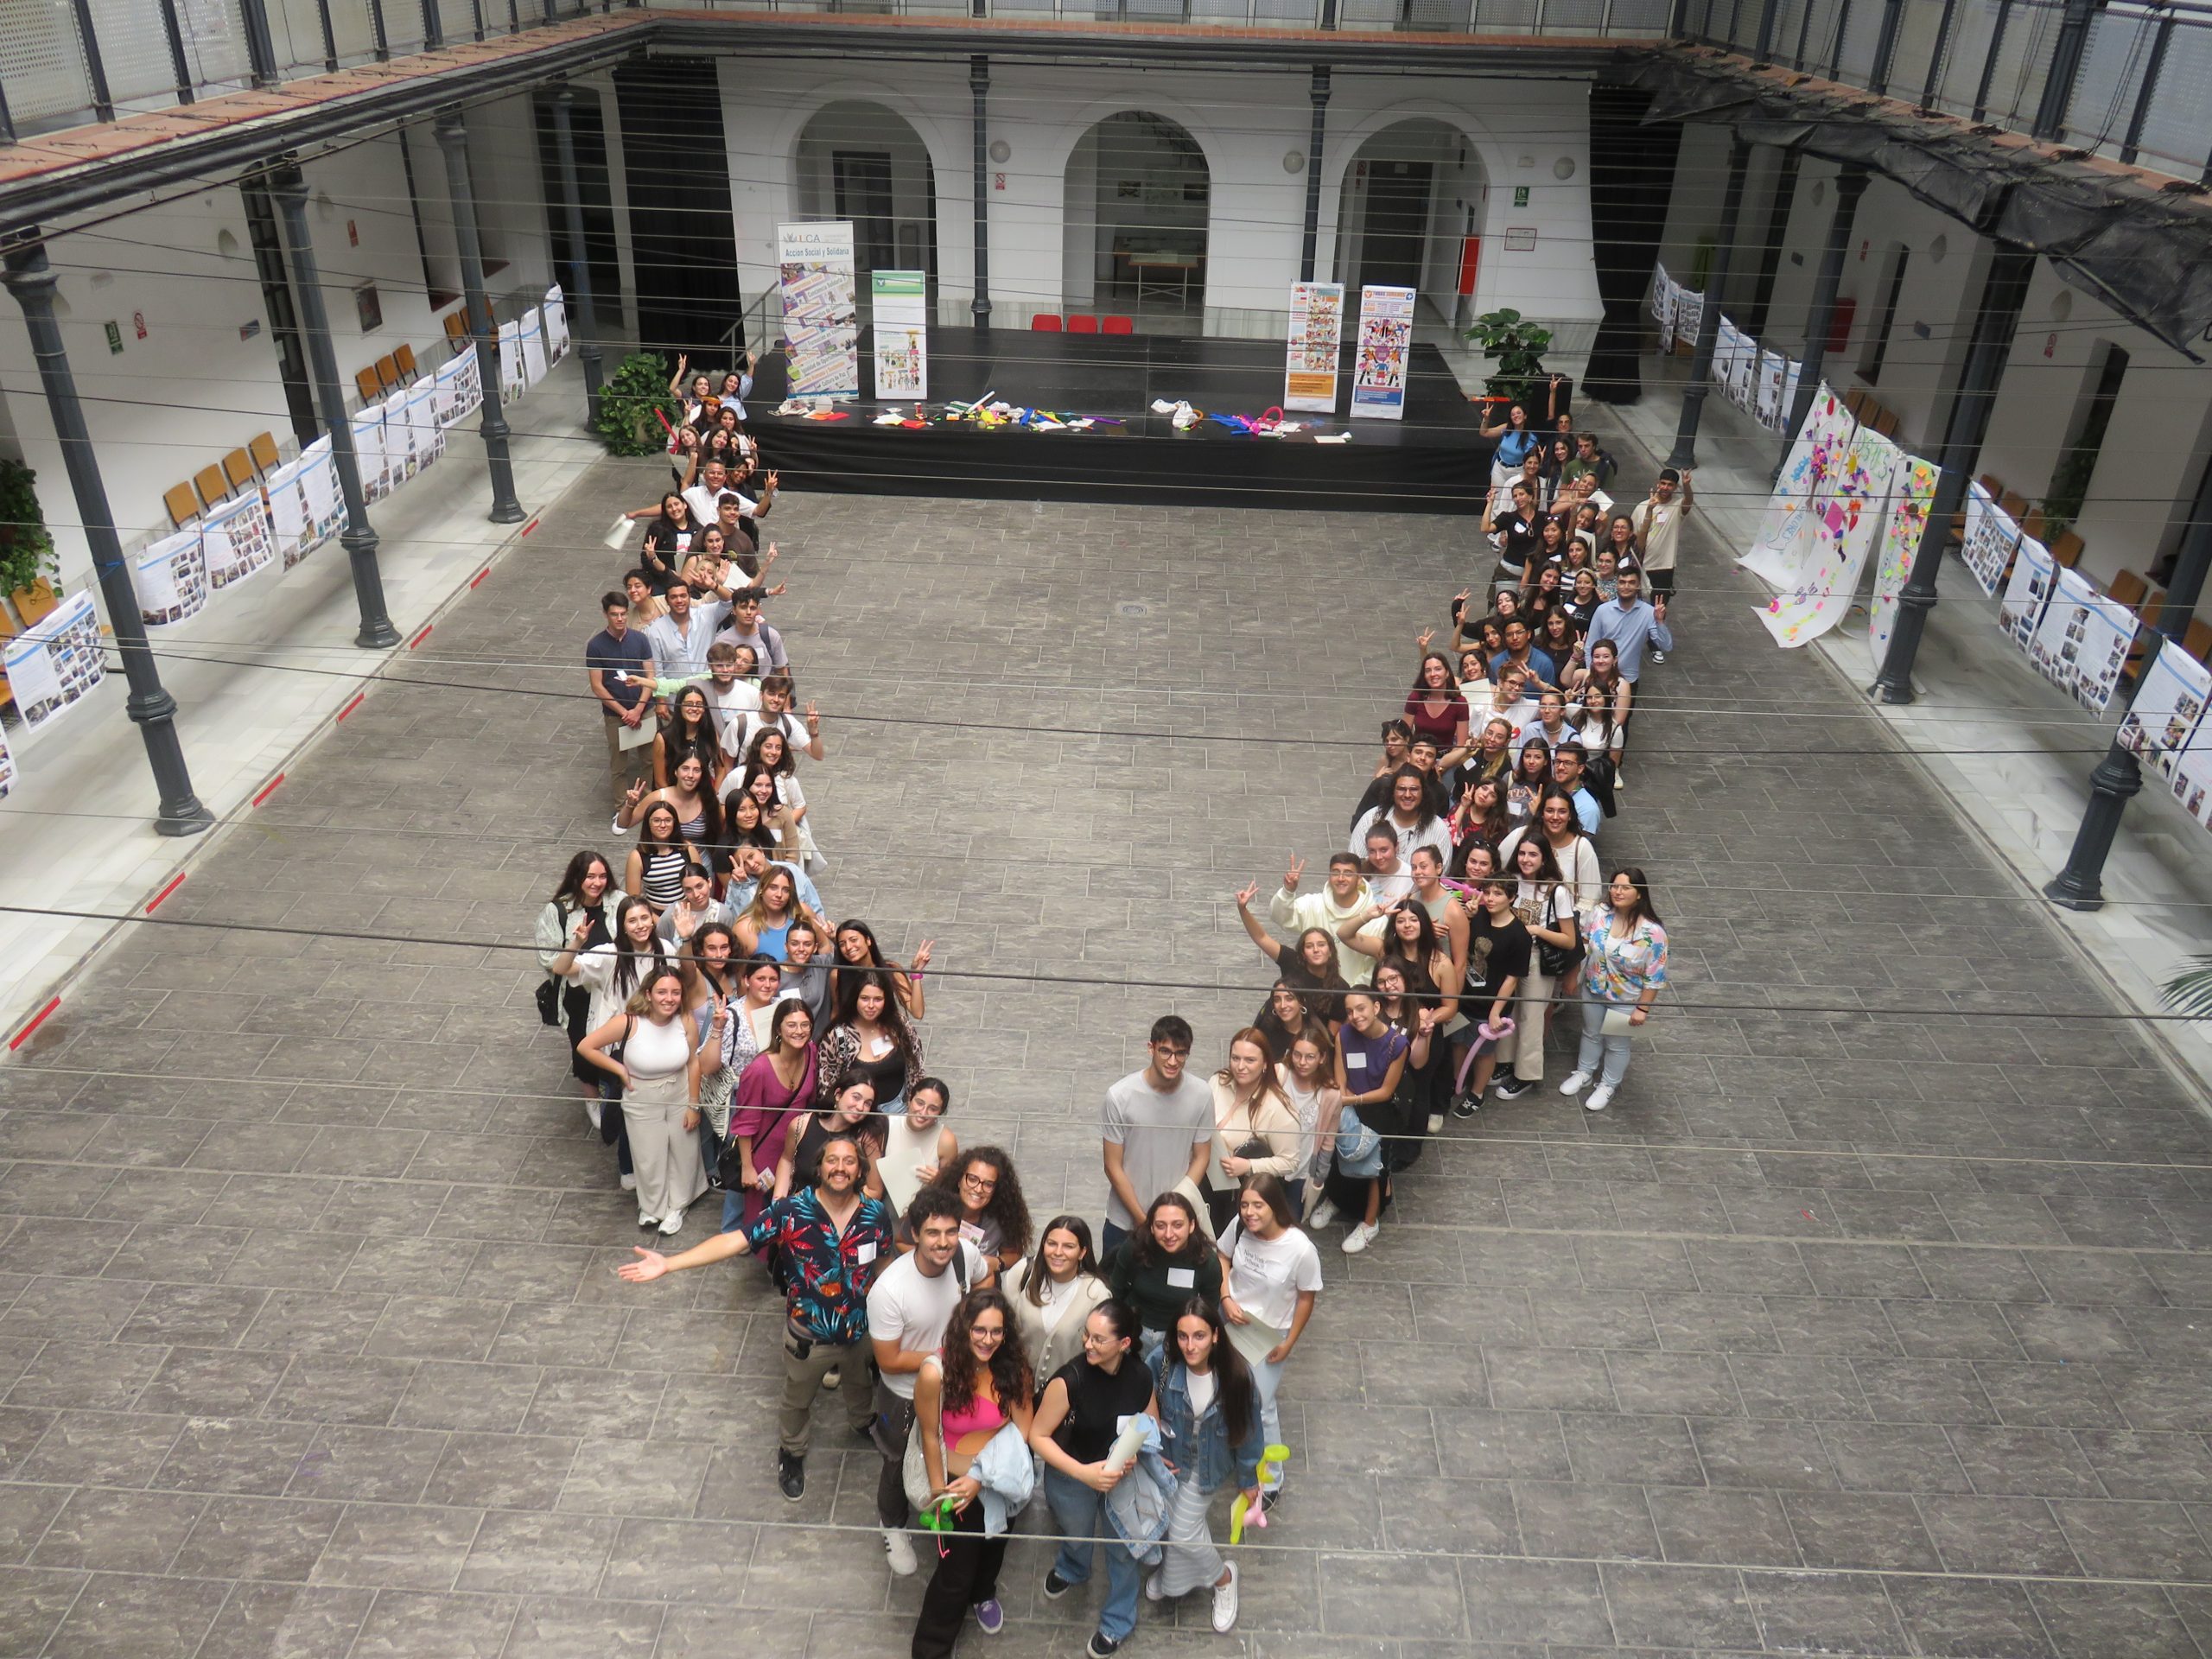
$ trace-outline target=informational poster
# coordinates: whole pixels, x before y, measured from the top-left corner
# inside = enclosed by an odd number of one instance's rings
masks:
[[[439,368],[434,378],[438,391],[441,423],[448,429],[480,408],[484,397],[480,355],[471,348]]]
[[[1876,554],[1873,595],[1869,615],[1869,643],[1877,671],[1885,664],[1901,595],[1924,537],[1940,470],[1926,460],[1901,452],[1893,471],[1888,509]]]
[[[1703,297],[1699,294],[1684,289],[1677,290],[1674,336],[1678,344],[1694,343],[1699,334],[1702,321]]]
[[[1353,417],[1403,419],[1416,292],[1413,288],[1370,285],[1363,287],[1353,385],[1349,411]]]
[[[545,378],[550,367],[542,310],[533,307],[520,318],[518,336],[523,360],[523,377],[525,389],[535,386]]]
[[[874,395],[880,400],[927,398],[927,273],[921,270],[880,270],[871,273]]]
[[[497,343],[501,404],[512,403],[520,397],[527,389],[527,381],[524,378],[520,323],[518,320],[501,325],[498,332]]]
[[[2175,762],[2170,783],[2174,795],[2192,818],[2212,829],[2212,722],[2201,721],[2191,739]]]
[[[446,445],[444,428],[439,417],[440,390],[433,380],[419,380],[408,391],[406,406],[408,422],[412,430],[417,471],[430,465],[443,454]]]
[[[173,624],[196,615],[205,606],[209,592],[209,581],[202,548],[202,526],[196,524],[161,539],[132,556],[133,582],[143,622],[149,627]]]
[[[1783,465],[1751,547],[1738,563],[1771,586],[1781,589],[1794,587],[1801,576],[1798,552],[1818,502],[1830,487],[1845,445],[1856,427],[1855,418],[1826,384],[1820,386]]]
[[[389,492],[383,407],[380,404],[357,414],[353,419],[352,432],[365,502],[373,503]]]
[[[314,522],[301,476],[310,462],[305,454],[275,469],[266,477],[272,540],[283,569],[288,569],[302,560],[315,540],[312,533]]]
[[[1756,343],[1724,315],[1720,321],[1712,372],[1713,384],[1731,403],[1742,409],[1748,406],[1758,350]]]
[[[16,769],[13,756],[6,741],[5,729],[0,729],[0,800],[4,800],[12,791],[16,777]]]
[[[1887,520],[1885,508],[1894,472],[1904,457],[1897,446],[1869,428],[1859,427],[1842,448],[1830,492],[1815,500],[1800,541],[1798,582],[1768,602],[1760,616],[1771,634],[1784,647],[1801,646],[1840,624],[1851,607],[1860,576]]]
[[[2024,536],[2018,543],[2011,574],[1999,604],[1999,626],[2024,652],[2038,629],[2052,587],[2056,562],[2042,543]]]
[[[302,449],[300,482],[311,526],[306,551],[337,533],[345,523],[345,508],[340,486],[336,474],[332,440],[327,433]]]
[[[1657,327],[1660,351],[1663,353],[1671,349],[1680,290],[1662,264],[1656,267],[1651,297],[1651,313]]]
[[[2125,606],[2101,593],[2078,571],[2057,568],[2051,596],[2028,648],[2031,659],[2044,675],[2087,708],[2100,714],[2108,706],[2134,635],[2138,620]]]
[[[2021,527],[1978,482],[1969,484],[1961,558],[1986,596],[1995,598],[2022,536]]]
[[[1758,353],[1755,373],[1755,416],[1762,425],[1770,429],[1780,430],[1786,415],[1783,397],[1787,361],[1779,351],[1762,350]]]
[[[1342,338],[1344,284],[1333,283],[1302,282],[1292,283],[1283,410],[1335,413]]]
[[[412,425],[409,393],[404,389],[393,392],[384,403],[385,445],[387,459],[388,490],[396,490],[419,469],[416,451],[420,440]]]
[[[563,289],[556,284],[547,290],[542,307],[546,342],[550,360],[557,362],[568,354],[571,346],[571,337],[566,314]]]
[[[211,510],[201,524],[202,552],[207,583],[212,589],[220,590],[244,581],[276,564],[276,553],[269,509],[257,491]]]
[[[0,671],[6,673],[27,733],[37,731],[75,705],[105,677],[98,617],[89,594],[80,594],[64,598],[53,613],[0,646]]]
[[[2190,656],[2176,641],[2161,637],[2158,650],[2147,664],[2132,704],[2120,723],[2117,736],[2122,746],[2139,756],[2146,768],[2165,779],[2173,777],[2177,759],[2202,728],[2208,702],[2212,701],[2212,670]]]
[[[855,398],[859,396],[857,327],[853,225],[849,221],[783,225],[779,226],[779,265],[785,338],[788,340],[791,389],[794,396]]]
[[[1799,360],[1790,359],[1787,363],[1784,373],[1779,407],[1773,424],[1774,429],[1779,432],[1787,430],[1790,416],[1796,407],[1802,365]]]

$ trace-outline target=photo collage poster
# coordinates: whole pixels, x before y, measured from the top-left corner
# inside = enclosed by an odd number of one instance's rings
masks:
[[[859,396],[857,305],[855,293],[854,226],[849,221],[779,225],[778,234],[779,278],[783,312],[782,333],[788,343],[791,390],[793,396],[855,398]]]
[[[1978,482],[1970,485],[1961,557],[1986,597],[1996,598],[2022,535],[2021,527]]]
[[[99,620],[89,594],[78,594],[63,598],[54,611],[0,646],[0,669],[8,677],[27,734],[35,734],[79,703],[106,676]]]
[[[542,308],[531,308],[519,321],[518,334],[522,357],[524,385],[526,390],[537,385],[544,378],[550,368]]]
[[[1930,507],[1939,477],[1939,468],[1923,459],[1901,451],[1893,474],[1888,512],[1877,554],[1872,601],[1869,615],[1869,642],[1877,671],[1884,665],[1897,619],[1899,599],[1925,535]]]
[[[1334,283],[1303,282],[1292,283],[1291,290],[1283,410],[1334,414],[1336,406],[1343,327],[1344,284]]]
[[[2019,542],[2010,576],[2000,601],[1998,620],[2000,630],[2024,651],[2035,636],[2051,592],[2056,562],[2042,543],[2024,536]]]
[[[445,429],[440,419],[441,391],[435,379],[419,379],[407,392],[406,417],[413,433],[417,470],[428,467],[443,455],[446,446]]]
[[[359,412],[352,419],[351,429],[364,500],[372,504],[388,493],[383,407],[380,404]]]
[[[549,360],[556,363],[566,357],[571,348],[572,340],[567,316],[563,290],[557,283],[547,290],[543,305],[543,315]]]
[[[1851,609],[1861,573],[1887,522],[1886,506],[1895,470],[1905,458],[1897,446],[1870,428],[1860,426],[1840,450],[1830,491],[1815,498],[1800,539],[1799,582],[1770,600],[1759,613],[1772,637],[1786,649],[1803,645],[1839,624]]]
[[[143,623],[149,627],[175,624],[195,615],[204,607],[209,593],[208,575],[203,552],[201,525],[196,524],[159,539],[131,556],[133,583]]]
[[[927,334],[927,272],[921,270],[880,270],[871,273],[874,382],[875,397],[881,400],[925,400],[928,395]]]
[[[527,389],[524,371],[520,321],[517,320],[500,325],[498,332],[497,346],[500,401],[504,404],[518,400]]]
[[[2093,712],[2101,713],[2107,707],[2134,636],[2137,618],[2118,601],[2101,594],[2089,580],[2071,569],[2056,568],[2050,596],[2027,646],[2030,658],[2039,672]]]
[[[1349,413],[1353,416],[1402,420],[1417,291],[1411,288],[1370,285],[1363,287],[1354,373]]]
[[[2122,746],[2138,756],[2147,770],[2169,781],[2175,776],[2177,760],[2202,728],[2208,702],[2212,702],[2212,669],[2193,658],[2174,640],[2160,636],[2158,652],[2148,661],[2133,702],[2119,725],[2117,738]]]
[[[2174,758],[2170,781],[2171,791],[2193,820],[2212,829],[2212,722],[2200,719],[2186,747]]]
[[[210,589],[221,590],[260,573],[276,563],[276,550],[268,506],[257,489],[210,510],[201,526],[202,557]]]
[[[417,446],[420,439],[412,426],[408,391],[402,389],[393,392],[384,401],[385,442],[387,453],[388,490],[395,490],[413,477],[418,469]]]
[[[3,800],[12,792],[16,774],[14,757],[7,741],[4,729],[0,729],[0,800]]]

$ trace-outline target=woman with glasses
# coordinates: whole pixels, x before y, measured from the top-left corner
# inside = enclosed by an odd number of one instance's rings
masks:
[[[995,1146],[980,1145],[960,1151],[932,1185],[950,1196],[959,1207],[961,1235],[1001,1272],[1012,1268],[1029,1250],[1033,1223],[1009,1154]]]

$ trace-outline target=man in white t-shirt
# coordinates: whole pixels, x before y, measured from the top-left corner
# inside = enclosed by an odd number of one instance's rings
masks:
[[[1630,514],[1640,563],[1650,584],[1653,601],[1671,598],[1675,592],[1677,554],[1681,526],[1694,503],[1691,474],[1662,468],[1646,501],[1637,505]],[[1653,651],[1653,660],[1664,663],[1663,648]]]
[[[1107,1091],[1102,1115],[1102,1159],[1109,1192],[1102,1236],[1102,1259],[1111,1255],[1160,1194],[1187,1180],[1195,1186],[1203,1175],[1216,1129],[1211,1084],[1186,1075],[1186,1065],[1195,1039],[1188,1022],[1171,1014],[1156,1020],[1150,1032],[1148,1065],[1116,1082]]]
[[[990,1285],[994,1272],[978,1249],[961,1238],[957,1203],[940,1190],[925,1186],[918,1192],[905,1215],[915,1242],[914,1249],[882,1271],[868,1294],[868,1331],[879,1375],[873,1439],[884,1460],[876,1501],[889,1567],[899,1577],[913,1575],[918,1564],[906,1529],[912,1513],[902,1480],[905,1448],[912,1427],[914,1381],[925,1361],[941,1348],[951,1314],[968,1290]]]

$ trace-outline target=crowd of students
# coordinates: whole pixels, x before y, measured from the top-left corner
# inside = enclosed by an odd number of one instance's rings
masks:
[[[1495,1089],[1511,1099],[1542,1080],[1545,1027],[1557,1001],[1580,1003],[1581,1051],[1563,1091],[1602,1109],[1666,974],[1666,940],[1640,869],[1603,869],[1592,842],[1617,805],[1635,684],[1649,648],[1669,645],[1662,612],[1637,597],[1638,551],[1672,520],[1658,489],[1585,609],[1575,600],[1602,549],[1554,516],[1513,561],[1514,524],[1494,530],[1501,568],[1486,611],[1455,605],[1457,661],[1427,650],[1321,892],[1302,892],[1296,858],[1268,907],[1280,940],[1237,899],[1247,929],[1278,976],[1257,1014],[1194,1073],[1194,1032],[1173,1014],[1153,1024],[1144,1066],[1106,1089],[1101,1117],[1103,1224],[1067,1212],[1035,1225],[1009,1153],[959,1141],[950,1086],[924,1064],[927,940],[904,963],[887,958],[865,918],[830,922],[817,882],[826,869],[798,770],[826,757],[817,710],[798,711],[791,646],[764,616],[773,473],[753,497],[738,489],[756,463],[736,372],[695,380],[674,456],[689,475],[646,518],[639,564],[607,593],[585,666],[605,730],[619,857],[575,853],[537,919],[543,1020],[564,1032],[584,1112],[649,1232],[676,1237],[703,1199],[713,1212],[701,1240],[671,1255],[640,1246],[620,1275],[633,1284],[746,1255],[759,1262],[786,1300],[776,1482],[789,1500],[804,1497],[815,1413],[836,1395],[848,1434],[880,1454],[876,1508],[888,1570],[908,1576],[935,1558],[911,1645],[916,1659],[948,1656],[970,1619],[985,1636],[1003,1629],[999,1580],[1012,1522],[1040,1488],[1057,1548],[1041,1595],[1057,1601],[1105,1566],[1106,1588],[1085,1653],[1107,1659],[1132,1636],[1143,1604],[1205,1591],[1215,1630],[1236,1626],[1239,1573],[1213,1541],[1217,1494],[1266,1515],[1282,1496],[1280,1389],[1323,1289],[1314,1230],[1345,1218],[1344,1252],[1365,1250],[1423,1142]]]

